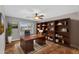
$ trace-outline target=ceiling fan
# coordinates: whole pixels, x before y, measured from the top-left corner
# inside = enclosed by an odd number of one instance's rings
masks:
[[[33,9],[29,10],[24,10],[20,12],[22,12],[21,15],[22,13],[25,14],[25,17],[31,19],[40,20],[44,18],[45,16],[45,15],[41,10],[37,9]]]
[[[35,13],[34,18],[35,20],[42,19],[43,19],[44,15],[43,14],[39,15],[39,13]]]

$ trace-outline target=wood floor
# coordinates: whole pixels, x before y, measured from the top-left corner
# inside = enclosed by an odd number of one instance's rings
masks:
[[[37,48],[33,51],[28,53],[29,54],[79,54],[79,49],[71,48],[60,45],[53,43],[49,41],[46,41],[46,45],[41,46],[34,44],[36,45],[35,48]],[[8,54],[24,54],[21,48],[19,48],[20,46],[19,45],[20,41],[16,41],[9,44],[6,44],[6,46],[5,53]]]

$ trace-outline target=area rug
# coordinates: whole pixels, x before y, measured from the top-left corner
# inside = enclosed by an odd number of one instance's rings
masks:
[[[38,51],[33,54],[79,54],[79,49],[72,48],[64,46],[57,44],[47,41],[47,45],[48,46],[44,47]]]

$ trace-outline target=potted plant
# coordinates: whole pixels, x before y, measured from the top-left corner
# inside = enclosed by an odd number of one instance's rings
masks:
[[[7,32],[8,36],[8,42],[11,43],[12,39],[12,35],[11,37],[12,31],[12,27],[10,23],[8,26]]]

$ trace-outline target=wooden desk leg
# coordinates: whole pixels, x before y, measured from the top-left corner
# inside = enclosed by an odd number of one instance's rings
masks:
[[[43,45],[46,44],[46,40],[44,36],[43,38],[38,39],[37,38],[35,42],[39,44],[39,45]]]
[[[20,45],[24,52],[24,53],[28,53],[34,50],[34,45],[33,40],[24,41],[22,38],[20,41]]]

